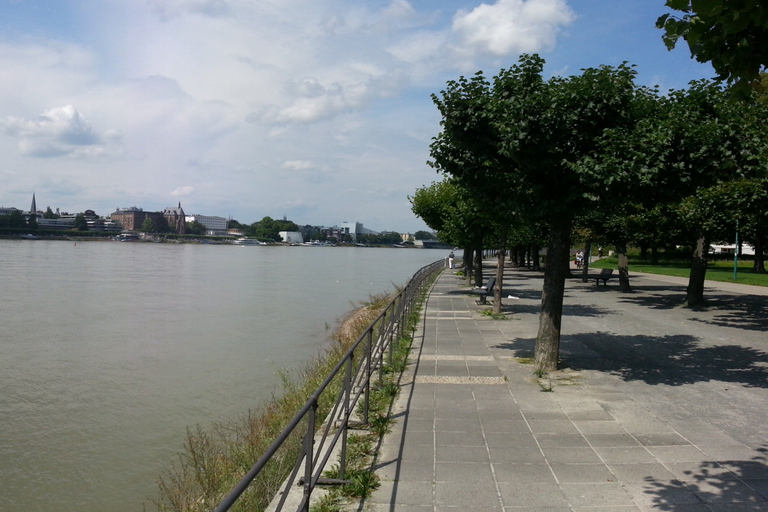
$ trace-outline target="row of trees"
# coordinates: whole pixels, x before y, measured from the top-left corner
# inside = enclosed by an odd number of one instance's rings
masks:
[[[626,258],[626,244],[688,243],[695,248],[686,304],[701,305],[709,241],[732,238],[738,224],[741,238],[755,245],[761,256],[768,225],[768,179],[766,147],[768,108],[755,94],[737,100],[719,84],[707,81],[692,82],[689,88],[662,96],[656,89],[636,85],[633,66],[589,68],[572,77],[542,78],[544,60],[535,55],[523,55],[517,64],[489,80],[481,73],[451,82],[433,100],[442,114],[441,133],[432,141],[430,164],[445,176],[445,181],[418,190],[412,198],[413,210],[445,241],[471,249],[493,246],[500,248],[497,283],[502,283],[505,248],[548,246],[536,354],[536,368],[547,371],[557,368],[564,287],[573,233],[578,233],[586,240],[615,245],[620,256],[620,280],[622,288],[629,289]],[[502,289],[497,286],[494,307],[500,308]],[[761,260],[755,268],[764,271]]]
[[[227,228],[240,230],[244,232],[246,236],[264,240],[280,241],[282,240],[279,234],[280,231],[300,231],[299,226],[294,222],[287,220],[276,220],[266,215],[264,218],[251,224],[242,224],[235,220],[230,220]]]

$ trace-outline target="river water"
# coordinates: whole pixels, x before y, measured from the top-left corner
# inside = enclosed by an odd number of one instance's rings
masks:
[[[157,495],[156,478],[169,467],[182,447],[187,426],[209,425],[218,419],[233,419],[278,389],[277,371],[304,362],[321,349],[339,317],[372,294],[393,291],[421,267],[445,256],[442,251],[359,248],[253,247],[100,242],[29,241],[0,241],[0,510],[54,512],[141,511],[144,503]]]

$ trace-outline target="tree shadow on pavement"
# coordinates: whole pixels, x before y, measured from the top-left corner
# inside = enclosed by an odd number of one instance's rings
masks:
[[[682,307],[686,297],[686,287],[670,285],[671,286],[632,286],[632,292],[628,293],[618,291],[618,289],[612,289],[618,294],[617,301],[630,303],[654,309],[665,310]]]
[[[721,295],[708,298],[706,308],[710,313],[715,313],[712,319],[694,318],[692,320],[719,326],[761,331],[768,331],[768,296],[744,295]]]
[[[711,504],[715,510],[732,510],[736,511],[757,510],[768,510],[768,465],[766,465],[766,448],[760,448],[757,455],[749,460],[704,461],[676,475],[678,479],[667,481],[658,480],[648,476],[642,484],[642,496],[637,496],[638,502],[653,503],[653,510],[676,511],[701,510],[698,508],[690,508],[696,504]]]
[[[661,384],[675,386],[715,380],[742,384],[749,387],[768,388],[768,353],[753,348],[731,345],[701,347],[698,338],[688,335],[649,336],[645,335],[625,335],[597,332],[561,336],[560,350],[561,368],[600,371],[615,375],[626,381],[642,381],[651,385]],[[508,349],[514,352],[514,357],[523,358],[531,357],[535,340],[529,339],[517,339],[495,346],[501,349]]]
[[[768,331],[768,296],[752,295],[738,295],[719,292],[709,292],[705,297],[705,307],[692,308],[688,311],[706,313],[711,318],[693,317],[691,320],[719,326],[762,331]],[[673,287],[643,286],[635,289],[644,293],[623,294],[619,296],[618,301],[642,306],[654,309],[669,309],[680,308],[685,297],[685,288]],[[680,291],[680,296],[673,292]]]

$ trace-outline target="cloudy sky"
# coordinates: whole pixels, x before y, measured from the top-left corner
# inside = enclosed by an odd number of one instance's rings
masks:
[[[663,90],[685,87],[689,80],[713,76],[712,67],[693,62],[684,44],[668,53],[653,23],[666,11],[663,0],[363,0],[0,0],[0,205],[28,209],[34,191],[39,209],[49,206],[73,213],[89,209],[106,216],[118,207],[136,206],[152,211],[181,203],[187,213],[227,216],[249,224],[267,215],[303,224],[332,225],[355,220],[374,230],[416,231],[426,226],[411,213],[407,195],[440,178],[427,164],[430,139],[439,131],[439,116],[430,98],[450,80],[482,69],[489,77],[516,62],[520,53],[539,53],[547,60],[547,76],[577,74],[583,67],[636,63],[641,84],[659,84]]]

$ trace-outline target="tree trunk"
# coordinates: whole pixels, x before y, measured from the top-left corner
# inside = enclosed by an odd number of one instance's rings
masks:
[[[651,249],[651,263],[655,265],[658,264],[658,249],[657,244],[656,242],[652,242]]]
[[[533,269],[537,271],[540,270],[540,255],[539,253],[540,251],[538,246],[534,246],[532,247]]]
[[[764,251],[764,240],[763,233],[758,231],[755,238],[755,253],[753,271],[755,273],[766,273]]]
[[[483,259],[483,253],[482,246],[479,246],[476,248],[476,252],[474,260],[475,266],[474,279],[475,277],[475,286],[479,287],[483,285],[483,273],[482,269]]]
[[[463,255],[463,266],[465,274],[465,279],[467,284],[471,283],[472,275],[473,253],[473,248],[464,248]]]
[[[644,261],[648,260],[647,259],[648,251],[648,247],[647,243],[641,241],[640,246],[640,259]]]
[[[582,282],[585,283],[589,282],[589,263],[592,247],[591,241],[588,241],[585,245],[583,265],[582,274]]]
[[[616,244],[616,248],[618,259],[619,283],[620,292],[630,292],[631,288],[629,280],[628,263],[627,248],[626,243]]]
[[[564,295],[565,279],[570,272],[568,267],[570,255],[570,240],[571,218],[552,220],[543,287],[539,326],[535,348],[535,371],[552,371],[557,369],[558,363],[563,301]]]
[[[499,243],[500,247],[497,256],[496,282],[494,292],[493,312],[498,314],[501,313],[503,287],[502,287],[504,272],[504,268],[506,252],[505,243],[506,245],[506,236],[502,236]]]
[[[691,268],[686,299],[684,307],[696,307],[704,305],[704,286],[707,268],[707,259],[709,244],[706,233],[700,232],[699,237],[694,248],[691,265]]]

